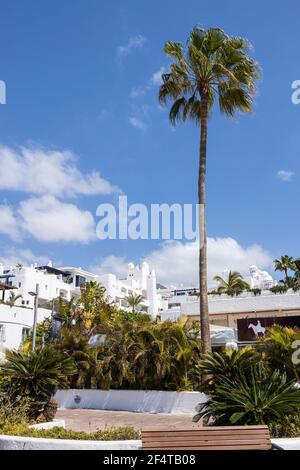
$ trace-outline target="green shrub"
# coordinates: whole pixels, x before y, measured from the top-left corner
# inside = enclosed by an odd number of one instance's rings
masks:
[[[31,352],[6,351],[6,361],[0,365],[0,376],[5,377],[5,383],[2,387],[2,392],[16,401],[21,398],[27,398],[30,405],[29,413],[34,419],[41,414],[59,387],[63,388],[68,385],[68,378],[76,372],[76,368],[72,359],[50,347],[47,347]]]
[[[300,436],[300,408],[297,412],[292,415],[288,415],[283,417],[279,422],[271,422],[269,425],[270,432],[272,437],[277,438],[294,438]]]
[[[261,359],[261,354],[254,348],[249,347],[238,350],[230,349],[218,352],[202,354],[200,361],[195,366],[195,370],[200,377],[205,376],[209,377],[209,381],[202,385],[202,391],[209,393],[215,386],[219,379],[224,377],[232,381],[240,373],[246,374],[251,366]]]
[[[29,422],[28,417],[28,411],[30,407],[28,400],[24,399],[20,401],[13,401],[8,397],[4,395],[0,395],[0,431],[8,427],[17,425],[27,426]]]
[[[224,426],[237,425],[267,425],[280,422],[288,415],[293,415],[299,411],[300,405],[300,389],[295,387],[295,381],[288,381],[286,375],[278,370],[271,372],[264,362],[260,362],[251,366],[248,371],[238,373],[230,379],[224,376],[217,377],[213,388],[210,393],[210,399],[204,404],[198,405],[197,410],[198,414],[192,420],[197,423],[202,417],[206,423],[212,422],[216,425]]]
[[[16,436],[20,436],[38,438],[63,439],[74,440],[95,440],[99,441],[122,440],[133,440],[140,439],[140,434],[132,427],[125,427],[111,428],[103,430],[100,430],[90,433],[68,430],[58,427],[46,430],[40,430],[29,428],[24,422],[19,424],[7,425],[0,429],[1,434]]]

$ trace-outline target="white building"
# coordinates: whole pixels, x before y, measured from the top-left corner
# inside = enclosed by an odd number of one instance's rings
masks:
[[[7,287],[2,292],[2,304],[0,304],[0,349],[11,348],[18,348],[22,341],[28,334],[33,325],[34,305],[36,288],[38,284],[39,294],[39,311],[38,321],[40,322],[47,318],[51,317],[53,300],[61,296],[68,301],[72,298],[80,295],[80,285],[92,281],[97,282],[105,287],[108,300],[114,302],[116,306],[125,310],[130,310],[125,298],[131,294],[142,295],[141,310],[155,318],[160,312],[169,307],[164,295],[157,292],[156,278],[155,271],[150,269],[148,264],[144,262],[141,266],[134,266],[131,262],[128,266],[128,272],[125,279],[119,279],[113,274],[97,275],[82,269],[68,266],[55,269],[50,261],[47,266],[39,266],[35,265],[27,266],[17,266],[6,269],[0,263],[0,284]],[[5,304],[9,299],[11,293],[22,296],[10,307]]]
[[[141,305],[142,310],[146,312],[155,318],[160,312],[168,307],[168,302],[163,295],[158,292],[157,287],[156,275],[154,269],[150,270],[148,263],[143,262],[141,266],[135,266],[131,263],[128,264],[128,271],[127,276],[123,279],[119,279],[113,274],[98,275],[98,282],[105,287],[108,298],[116,304],[119,308],[126,309],[128,308],[126,297],[133,294],[143,296],[144,299]]]

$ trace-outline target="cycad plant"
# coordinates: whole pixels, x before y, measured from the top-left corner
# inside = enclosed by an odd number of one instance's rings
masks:
[[[59,387],[63,388],[68,385],[68,378],[73,375],[76,371],[73,360],[49,347],[25,353],[12,350],[6,352],[6,361],[0,365],[0,376],[5,377],[5,388],[12,398],[17,400],[21,398],[28,398],[32,405],[32,415],[38,415],[48,403]]]
[[[196,409],[197,415],[194,416],[193,421],[197,422],[202,418],[206,424],[211,423],[218,426],[243,425],[267,425],[281,422],[285,416],[298,412],[300,405],[300,389],[295,387],[295,382],[287,380],[286,374],[278,370],[271,372],[267,365],[263,362],[259,362],[251,366],[247,374],[240,372],[233,380],[223,376],[219,378],[216,385],[210,394],[210,398],[206,403],[198,405]]]
[[[209,376],[211,378],[210,383],[210,390],[218,382],[218,378],[223,377],[231,381],[240,373],[245,374],[253,364],[254,364],[261,358],[261,354],[254,348],[249,347],[237,350],[229,349],[219,352],[215,352],[202,355],[195,367],[196,370],[199,375]]]
[[[222,29],[212,28],[206,30],[196,27],[192,31],[186,45],[176,42],[168,41],[163,49],[173,62],[168,73],[163,75],[163,82],[159,91],[159,100],[161,104],[165,104],[170,100],[172,104],[169,116],[170,120],[173,125],[180,121],[193,120],[200,129],[200,153],[198,177],[198,201],[200,209],[199,226],[199,268],[201,333],[203,352],[209,352],[211,348],[208,307],[207,266],[206,202],[206,166],[208,119],[214,104],[217,98],[220,111],[226,115],[232,117],[239,111],[247,113],[251,111],[256,81],[259,76],[257,63],[249,55],[249,45],[245,39],[238,37],[230,37]]]

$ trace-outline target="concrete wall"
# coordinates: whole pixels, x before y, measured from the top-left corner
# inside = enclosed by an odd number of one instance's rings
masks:
[[[132,450],[136,451],[141,450],[142,444],[140,440],[116,441],[90,441],[68,440],[49,439],[41,438],[22,437],[12,436],[6,436],[0,435],[0,450]],[[280,446],[285,450],[300,450],[300,438],[296,438],[294,439],[272,439],[272,442]]]
[[[8,436],[0,435],[0,450],[141,450],[141,441],[137,440],[119,441],[88,441],[55,439],[35,438],[30,437]]]
[[[22,336],[22,329],[27,328],[31,329],[33,325],[33,319],[34,313],[32,308],[28,308],[20,307],[16,306],[11,308],[7,305],[3,304],[0,304],[0,324],[4,325],[5,331],[5,341],[2,343],[0,339],[0,349],[16,349],[20,347]],[[40,308],[38,310],[38,323],[42,322],[46,318],[51,316],[51,312],[52,311]]]
[[[230,297],[225,295],[219,296],[209,296],[209,313],[214,315],[224,313],[232,313],[247,312],[281,310],[300,309],[300,293],[291,291],[285,294],[274,294],[268,291],[264,291],[261,295],[255,296],[251,293],[244,293],[237,297]],[[191,297],[191,301],[181,304],[181,315],[199,315],[199,300],[194,300]]]
[[[69,390],[59,390],[54,397],[58,402],[60,408],[112,410],[123,411],[158,413],[185,414],[191,415],[195,414],[195,407],[199,402],[203,403],[207,401],[206,395],[199,392],[173,392],[161,391],[125,390],[112,390],[108,391],[96,390],[77,390],[73,389]]]

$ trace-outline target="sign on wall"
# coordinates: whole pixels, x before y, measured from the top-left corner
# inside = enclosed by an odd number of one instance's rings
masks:
[[[276,317],[254,318],[241,319],[237,320],[238,336],[238,341],[242,342],[251,341],[255,341],[266,334],[267,330],[275,324],[282,326],[291,327],[298,327],[300,330],[300,316],[293,316],[289,317]]]

